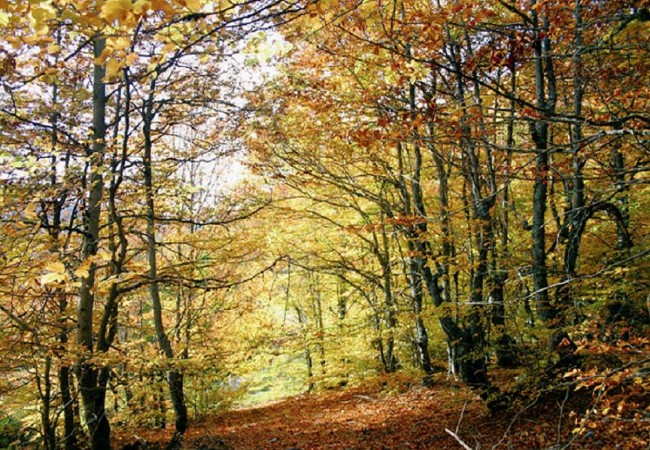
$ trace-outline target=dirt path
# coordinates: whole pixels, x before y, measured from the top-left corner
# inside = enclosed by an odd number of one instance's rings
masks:
[[[354,450],[463,449],[462,445],[444,429],[453,430],[471,449],[551,449],[560,442],[565,444],[573,438],[572,445],[561,448],[602,450],[611,449],[647,449],[647,432],[637,427],[626,427],[627,433],[605,434],[591,432],[579,437],[571,433],[578,417],[575,412],[588,404],[589,394],[585,397],[572,396],[568,402],[565,395],[547,398],[543,401],[537,398],[527,405],[517,404],[511,411],[495,416],[489,414],[482,401],[471,391],[459,384],[440,381],[432,388],[427,388],[405,381],[384,386],[380,384],[341,391],[304,395],[260,407],[230,411],[200,422],[193,422],[185,436],[183,448],[206,450],[323,450],[327,449]],[[164,431],[142,430],[137,433],[147,444],[144,448],[163,448],[170,438],[171,430]],[[123,439],[115,443],[114,448],[122,448],[130,439]]]
[[[431,449],[462,448],[444,429],[456,430],[462,411],[463,419],[473,423],[481,420],[486,413],[482,405],[466,392],[456,387],[451,389],[447,388],[413,388],[404,393],[375,391],[359,389],[349,390],[344,392],[301,396],[263,407],[229,412],[209,422],[196,425],[187,437],[188,448],[210,447],[218,438],[236,450],[281,449]]]

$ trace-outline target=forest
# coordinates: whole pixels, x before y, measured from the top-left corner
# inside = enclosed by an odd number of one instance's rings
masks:
[[[236,449],[585,448],[648,449],[650,441],[650,0],[0,0],[0,424],[0,449]]]

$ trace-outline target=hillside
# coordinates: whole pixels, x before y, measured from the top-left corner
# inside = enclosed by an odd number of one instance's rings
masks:
[[[528,449],[646,449],[650,443],[650,431],[642,420],[634,424],[618,416],[622,427],[602,421],[602,416],[591,422],[591,431],[576,433],[579,424],[593,400],[590,390],[573,392],[571,387],[515,400],[508,411],[492,415],[479,398],[460,383],[446,381],[444,375],[438,374],[433,387],[422,387],[416,380],[401,376],[376,379],[366,386],[298,396],[260,406],[230,411],[190,424],[183,447],[187,449],[286,450],[365,449],[460,449],[465,448],[447,430],[454,432],[469,448]],[[129,444],[142,444],[142,448],[162,448],[170,439],[171,431],[139,430],[133,435],[121,435],[116,448]],[[502,371],[498,375],[505,379],[513,377],[514,372]],[[649,406],[647,397],[642,405],[646,412]]]

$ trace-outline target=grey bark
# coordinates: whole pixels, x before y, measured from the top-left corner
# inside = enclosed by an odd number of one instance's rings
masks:
[[[94,450],[110,449],[110,425],[105,412],[105,389],[99,382],[99,369],[93,364],[88,362],[94,351],[93,323],[94,301],[94,288],[96,272],[96,264],[92,261],[87,275],[81,278],[81,284],[79,293],[77,342],[86,353],[78,365],[79,388],[84,408],[85,423],[89,431],[91,446]],[[102,171],[105,149],[106,127],[106,106],[105,67],[95,63],[93,72],[93,142],[87,150],[89,161],[88,195],[84,217],[84,231],[81,255],[82,262],[96,255],[98,250],[102,196],[104,189]],[[96,34],[93,39],[94,57],[99,58],[105,48],[106,42],[104,35]]]
[[[71,374],[70,367],[64,363],[60,363],[58,377],[64,420],[63,434],[64,446],[66,450],[74,450],[77,446],[77,427],[75,427],[75,419],[73,403],[76,401],[71,394]],[[57,193],[57,197],[52,200],[53,205],[52,218],[49,228],[49,233],[54,243],[58,242],[61,233],[62,213],[68,194],[66,190]],[[68,304],[67,295],[57,290],[58,308],[60,314],[59,323],[60,331],[58,335],[61,351],[64,351],[69,338],[70,329],[66,319]],[[58,113],[54,112],[51,117],[52,133],[52,147],[55,152],[59,143],[58,128]],[[52,156],[50,180],[50,186],[56,190],[59,183],[57,172],[58,161],[56,156]],[[52,105],[58,105],[58,86],[55,82],[52,87]],[[69,152],[64,160],[66,169],[67,169],[70,158]],[[57,32],[57,42],[61,43],[61,34]],[[76,216],[74,212],[69,220],[73,221]]]
[[[382,273],[381,280],[381,286],[383,298],[383,305],[384,319],[386,331],[385,346],[380,336],[379,340],[381,360],[385,371],[389,373],[396,371],[398,366],[398,361],[395,353],[394,336],[397,324],[396,315],[396,307],[393,295],[392,278],[392,272],[390,262],[390,243],[384,223],[386,219],[386,213],[382,210],[380,213],[380,221],[382,224],[380,232],[381,240],[375,231],[372,235],[372,250],[381,268]],[[378,329],[383,328],[377,322]]]
[[[153,109],[155,86],[155,76],[151,83],[149,96],[144,106],[143,113],[143,126],[144,148],[143,168],[146,204],[146,224],[147,254],[149,282],[149,291],[152,303],[153,316],[157,339],[160,349],[167,360],[171,362],[174,360],[174,353],[163,323],[162,312],[162,304],[159,285],[156,257],[157,253],[156,234],[154,189],[153,180],[152,145],[152,123],[155,115]],[[167,380],[175,416],[175,433],[172,445],[185,433],[188,423],[188,417],[183,390],[183,372],[173,367],[167,371]]]
[[[406,258],[405,269],[413,311],[415,315],[415,344],[417,349],[418,365],[428,375],[433,372],[428,349],[428,334],[421,316],[423,307],[423,287],[425,283],[424,271],[426,262],[421,235],[421,224],[414,224],[401,227],[404,234],[409,254]],[[416,189],[415,195],[420,197],[419,200],[414,201],[407,181],[408,176],[405,172],[404,162],[408,157],[402,144],[398,142],[398,158],[400,178],[399,186],[404,216],[408,217],[413,215],[413,205],[421,201],[421,196],[417,191],[419,187],[419,163],[421,159],[416,156],[414,170],[409,174],[411,178],[416,178],[411,184],[410,189]],[[423,214],[420,209],[417,214]]]
[[[548,125],[546,118],[554,112],[557,97],[554,71],[551,56],[551,44],[547,36],[548,28],[548,22],[541,23],[536,10],[532,8],[531,13],[534,37],[534,58],[535,88],[537,113],[539,117],[531,121],[531,130],[532,139],[535,145],[536,156],[535,177],[533,195],[532,257],[532,271],[535,301],[539,317],[545,322],[550,322],[556,315],[555,308],[550,304],[548,289],[548,271],[546,263],[546,232],[545,219],[547,204],[547,191],[549,164],[549,148]],[[536,5],[536,0],[531,0],[531,8]]]

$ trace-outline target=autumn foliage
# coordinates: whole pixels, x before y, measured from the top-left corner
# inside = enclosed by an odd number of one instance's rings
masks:
[[[645,448],[648,444],[648,332],[650,324],[649,45],[650,4],[646,1],[552,0],[425,1],[415,0],[214,1],[200,0],[0,0],[0,179],[2,210],[0,221],[0,443],[4,446],[107,449],[130,445],[243,448],[397,448],[510,447]]]

